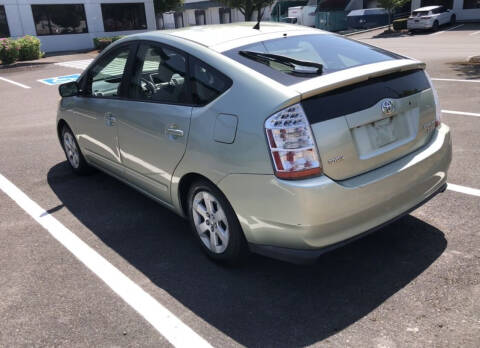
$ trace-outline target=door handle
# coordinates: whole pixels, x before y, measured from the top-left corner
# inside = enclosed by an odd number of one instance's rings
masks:
[[[111,127],[115,125],[117,120],[115,116],[110,112],[106,112],[104,116],[106,126]]]
[[[183,130],[176,128],[168,128],[167,131],[168,134],[178,137],[183,137],[184,135],[184,134]]]

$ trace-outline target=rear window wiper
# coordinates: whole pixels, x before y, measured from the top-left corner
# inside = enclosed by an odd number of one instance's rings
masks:
[[[314,74],[318,75],[322,74],[323,70],[323,66],[322,64],[310,61],[299,60],[286,56],[260,52],[248,51],[243,50],[238,53],[245,57],[259,62],[265,64],[269,65],[270,62],[276,62],[282,64],[291,68],[291,72],[295,73],[304,74]]]

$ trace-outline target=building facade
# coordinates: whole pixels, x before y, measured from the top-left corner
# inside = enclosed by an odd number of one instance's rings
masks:
[[[229,8],[217,1],[213,0],[184,0],[183,6],[177,11],[157,15],[157,28],[165,28],[168,29],[189,26],[211,24],[220,24],[244,21],[245,19],[243,14],[237,9],[233,9]],[[271,7],[266,7],[264,13],[262,20],[270,20]],[[256,12],[254,12],[252,20],[256,20],[257,16]]]
[[[7,0],[0,0],[0,37],[20,37],[26,35],[38,36],[42,44],[41,49],[46,52],[78,50],[93,48],[93,39],[97,37],[124,35],[150,30],[156,30],[153,0]]]

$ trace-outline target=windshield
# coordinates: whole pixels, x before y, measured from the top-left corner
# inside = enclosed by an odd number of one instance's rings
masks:
[[[293,84],[299,82],[303,79],[313,78],[316,74],[304,75],[293,74],[291,69],[285,69],[285,65],[279,64],[273,61],[267,62],[261,62],[250,59],[242,55],[240,52],[245,51],[266,53],[286,57],[300,61],[316,63],[322,66],[322,74],[326,74],[362,65],[401,58],[404,58],[394,54],[383,50],[335,35],[325,34],[310,34],[287,37],[259,42],[253,44],[240,47],[224,52],[225,55],[269,77],[287,85]]]

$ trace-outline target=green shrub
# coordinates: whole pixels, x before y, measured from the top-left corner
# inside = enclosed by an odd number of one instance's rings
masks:
[[[22,38],[18,39],[17,42],[19,45],[19,61],[29,60],[33,60],[41,58],[42,53],[40,49],[41,42],[38,38],[31,36],[27,35]]]
[[[101,51],[107,47],[107,46],[116,41],[122,38],[124,36],[114,36],[112,37],[104,37],[94,38],[93,40],[95,49],[97,49],[100,51]]]
[[[407,18],[402,18],[404,19],[398,19],[393,21],[393,29],[397,31],[404,29],[407,29]]]
[[[19,54],[19,46],[17,42],[9,38],[2,38],[4,39],[0,39],[0,60],[4,65],[13,63],[18,60]]]

